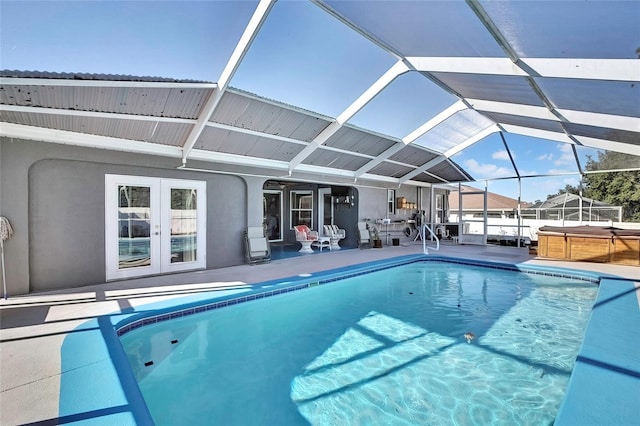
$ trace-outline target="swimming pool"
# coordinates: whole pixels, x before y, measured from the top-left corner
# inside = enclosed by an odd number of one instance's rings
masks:
[[[554,276],[448,262],[422,261],[339,280],[316,281],[279,290],[276,298],[253,295],[248,303],[226,301],[190,310],[193,314],[139,327],[143,322],[119,329],[120,338],[150,412],[157,424],[383,424],[548,424],[553,421],[565,391],[596,293],[595,279],[577,279],[561,274]],[[178,314],[164,313],[154,320],[168,319]],[[465,333],[474,335],[468,344]]]

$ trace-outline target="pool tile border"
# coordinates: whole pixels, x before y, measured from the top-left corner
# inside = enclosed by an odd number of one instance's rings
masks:
[[[588,274],[578,271],[557,272],[542,268],[536,267],[520,266],[513,264],[435,256],[411,256],[414,258],[388,261],[378,266],[359,266],[357,270],[346,274],[344,270],[340,271],[327,273],[327,278],[315,277],[310,277],[303,283],[290,285],[277,289],[265,291],[245,296],[212,302],[203,305],[193,306],[159,314],[153,314],[128,322],[121,326],[116,326],[116,335],[120,337],[132,331],[145,326],[161,322],[238,304],[313,287],[350,278],[380,271],[404,265],[421,262],[438,262],[469,265],[487,268],[520,272],[536,275],[541,275],[580,280],[597,284],[600,282],[601,276]]]

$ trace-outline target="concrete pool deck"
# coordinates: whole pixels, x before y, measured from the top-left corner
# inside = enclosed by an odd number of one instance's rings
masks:
[[[60,291],[11,297],[0,302],[0,425],[36,424],[60,424],[78,421],[99,424],[133,423],[135,417],[121,401],[129,396],[116,393],[105,395],[101,406],[92,406],[91,395],[86,395],[85,409],[75,412],[69,409],[60,395],[66,391],[62,384],[86,379],[86,368],[96,369],[95,383],[82,383],[87,388],[108,388],[108,377],[100,376],[109,370],[94,367],[113,363],[110,359],[104,359],[105,347],[95,347],[91,339],[100,335],[123,315],[140,310],[142,306],[178,298],[211,298],[213,294],[230,294],[251,289],[253,284],[304,274],[310,274],[362,263],[421,253],[422,245],[415,244],[378,249],[331,251],[253,266],[243,265],[221,269],[127,280]],[[640,267],[535,259],[527,250],[510,247],[476,246],[443,244],[437,255],[510,263],[574,269],[618,276],[627,280],[609,279],[601,287],[570,384],[570,390],[558,416],[558,424],[572,424],[573,416],[580,415],[581,424],[630,424],[638,419],[628,417],[628,411],[636,412],[640,387],[640,303],[638,288],[640,284]],[[114,377],[123,381],[131,378]]]

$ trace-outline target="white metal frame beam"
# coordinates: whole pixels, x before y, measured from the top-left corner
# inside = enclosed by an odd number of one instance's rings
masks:
[[[292,159],[289,165],[289,173],[291,173],[310,155],[321,145],[323,144],[332,136],[350,119],[396,78],[410,70],[403,61],[398,61],[388,70],[374,83],[354,102],[350,105],[330,124],[308,144],[308,146]]]
[[[495,124],[490,126],[470,137],[461,143],[458,144],[445,152],[444,155],[447,159],[468,147],[485,138],[493,133],[500,131],[499,126]]]
[[[492,125],[483,130],[447,151],[441,156],[426,163],[420,167],[400,178],[400,182],[401,184],[414,177],[424,172],[466,148],[467,147],[477,142],[491,134],[500,130],[497,125]]]
[[[574,136],[583,146],[592,148],[624,153],[637,156],[640,149],[640,145],[636,145],[582,136]],[[514,125],[499,124],[506,132],[524,135],[544,139],[572,144],[573,142],[563,133],[549,131]]]
[[[380,164],[388,158],[398,152],[407,145],[413,142],[458,112],[468,108],[466,104],[463,100],[459,100],[429,120],[406,136],[402,140],[402,144],[397,144],[391,147],[382,153],[373,160],[356,171],[356,179],[368,171]],[[430,152],[439,153],[435,151],[429,150]]]
[[[590,59],[568,58],[520,58],[515,64],[510,58],[480,57],[407,57],[406,59],[412,67],[419,71],[425,72],[458,73],[530,77],[536,77],[622,81],[636,82],[640,81],[640,62],[635,59]]]
[[[570,123],[623,130],[635,132],[640,132],[640,119],[634,117],[605,114],[564,109],[556,109],[556,111]],[[473,99],[467,99],[470,105],[476,110],[521,116],[546,120],[561,121],[559,117],[551,112],[546,107]]]
[[[445,109],[403,138],[402,140],[405,145],[412,143],[425,134],[457,113],[469,108],[466,102],[462,100],[459,100]]]
[[[180,147],[158,144],[127,139],[73,132],[69,131],[23,125],[3,122],[0,128],[0,135],[5,137],[55,143],[111,150],[163,156],[169,157],[180,158],[182,151]]]
[[[185,165],[188,157],[205,126],[205,125],[212,115],[220,101],[228,85],[264,22],[276,0],[260,0],[260,1],[232,54],[224,69],[218,81],[218,85],[211,95],[196,122],[183,147],[182,160],[182,164]]]
[[[300,140],[282,136],[244,128],[213,122],[207,122],[205,126],[224,130],[269,139],[299,145],[308,145],[308,142]],[[328,146],[322,146],[321,149],[345,154],[360,157],[372,159],[376,158],[375,156],[368,154],[361,153]]]
[[[3,122],[0,128],[0,136],[10,138],[68,145],[107,150],[128,152],[149,155],[154,155],[180,159],[183,150],[179,147],[119,138],[73,132],[69,131],[23,125]],[[193,149],[189,158],[195,160],[257,168],[287,172],[289,162],[240,155]],[[297,171],[301,173],[308,173],[352,180],[355,172],[327,167],[301,164]],[[363,179],[380,182],[397,184],[399,179],[371,174],[366,174]],[[423,182],[415,182],[416,185],[423,185]]]

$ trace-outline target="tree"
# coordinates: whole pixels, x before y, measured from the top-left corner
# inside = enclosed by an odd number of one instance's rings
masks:
[[[553,194],[547,195],[547,200],[548,200],[557,196],[567,193],[579,195],[579,188],[568,184],[563,188],[559,189],[558,192]]]
[[[585,174],[583,180],[583,196],[608,203],[623,207],[623,221],[640,222],[640,171],[620,171],[616,172],[589,173]],[[637,156],[615,152],[604,152],[600,151],[597,160],[588,155],[585,171],[610,170],[636,168],[640,167],[640,156]]]

